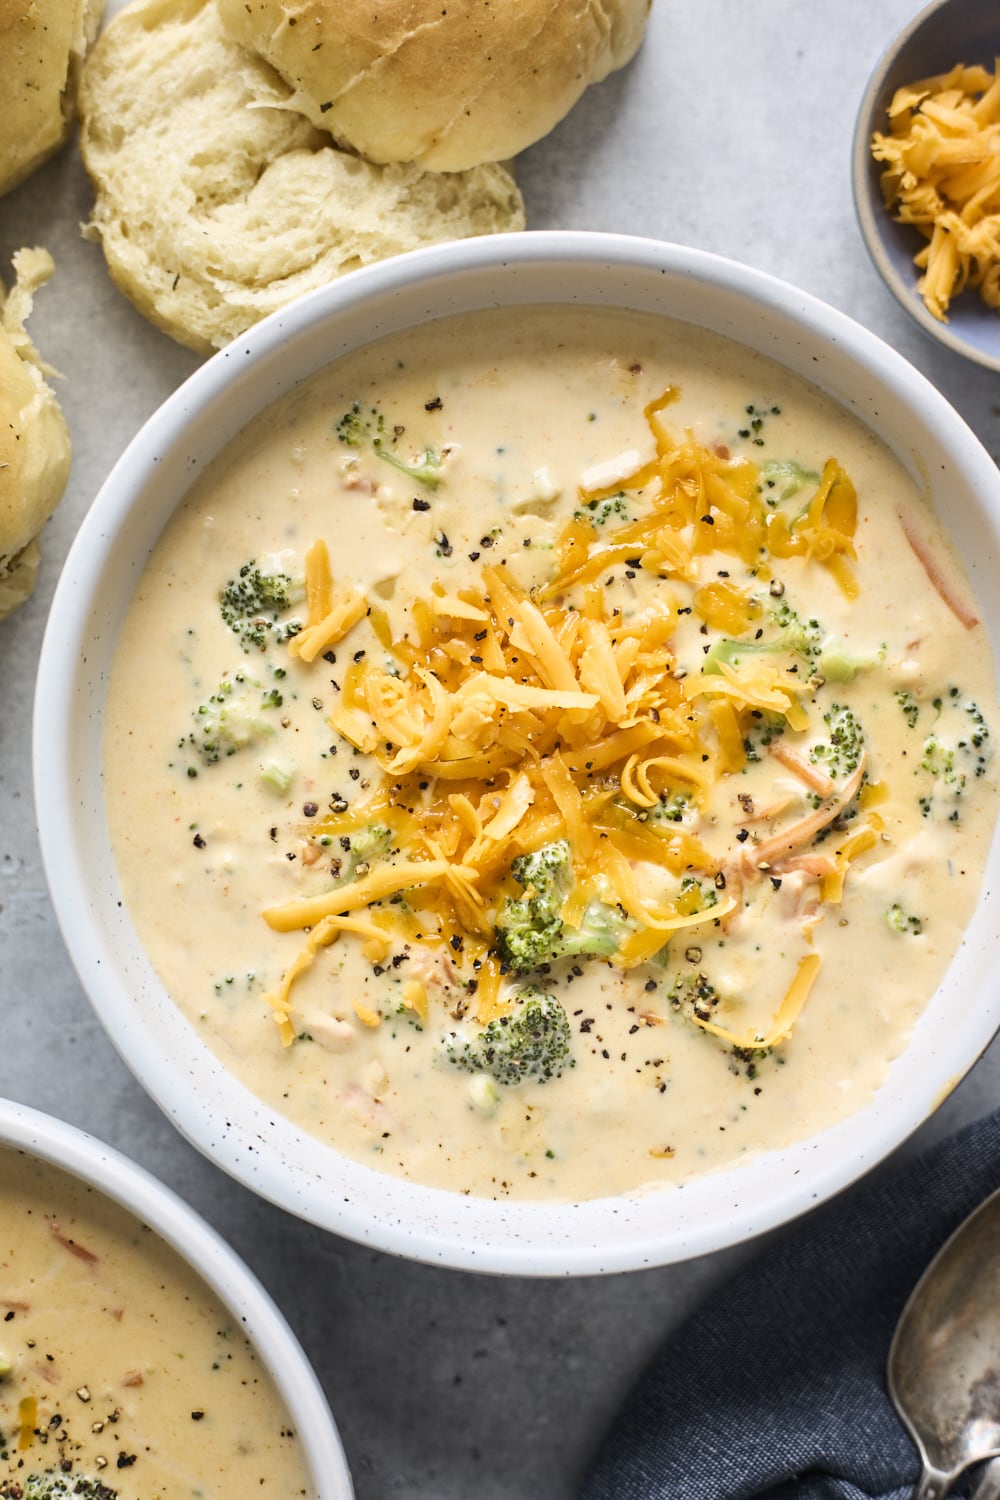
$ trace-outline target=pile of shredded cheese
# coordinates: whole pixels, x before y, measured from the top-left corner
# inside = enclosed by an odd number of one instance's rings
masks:
[[[946,322],[949,302],[966,288],[975,289],[989,306],[1000,309],[1000,76],[982,67],[957,65],[949,72],[897,89],[888,110],[890,131],[874,133],[871,150],[876,161],[886,164],[880,180],[886,206],[898,222],[915,225],[927,241],[913,258],[922,273],[917,288],[933,317]]]
[[[559,536],[546,586],[528,593],[505,565],[481,567],[481,586],[450,592],[438,582],[412,603],[407,637],[395,640],[378,606],[333,584],[326,542],[317,540],[306,555],[308,620],[287,649],[302,662],[311,662],[366,616],[386,654],[383,665],[358,652],[329,721],[339,735],[381,768],[380,785],[367,799],[321,820],[316,831],[333,838],[379,823],[391,831],[392,849],[346,884],[266,910],[265,919],[278,932],[306,931],[306,941],[271,1000],[285,1042],[293,1040],[290,988],[321,950],[347,932],[363,943],[366,959],[381,964],[396,942],[416,940],[455,953],[475,977],[475,1011],[483,1025],[506,1008],[500,965],[493,950],[495,919],[506,895],[519,894],[509,872],[513,858],[560,838],[570,843],[575,880],[561,916],[575,927],[593,898],[615,902],[635,926],[614,962],[625,969],[650,959],[680,930],[737,915],[748,887],[806,848],[859,794],[865,762],[841,785],[780,744],[774,753],[809,786],[815,810],[753,845],[736,843],[724,859],[708,854],[693,827],[650,818],[650,810],[678,790],[695,808],[706,809],[718,780],[742,769],[752,716],[769,709],[798,731],[809,728],[810,710],[786,660],[751,655],[712,671],[683,671],[671,649],[679,618],[692,612],[714,629],[739,636],[761,611],[753,592],[722,576],[699,584],[699,556],[727,554],[740,559],[766,589],[773,558],[804,557],[830,572],[849,599],[858,595],[853,565],[857,501],[849,476],[831,459],[809,505],[793,518],[766,505],[756,464],[668,431],[662,414],[676,393],[671,391],[645,409],[656,457],[604,489],[580,490],[581,508]],[[790,1032],[820,965],[814,951],[803,960],[767,1031],[741,1036],[705,1020],[698,1023],[741,1047],[770,1047]],[[822,860],[822,900],[838,902],[849,862],[876,842],[879,817],[870,810]],[[627,619],[610,605],[604,580],[621,565],[658,580],[643,609]],[[616,527],[594,525],[586,508],[623,492],[641,498],[641,515]],[[635,867],[647,863],[675,877],[675,899],[653,902],[640,888]],[[426,1019],[428,999],[419,979],[404,986],[404,1002]],[[363,1024],[378,1025],[379,1016],[356,1008]]]

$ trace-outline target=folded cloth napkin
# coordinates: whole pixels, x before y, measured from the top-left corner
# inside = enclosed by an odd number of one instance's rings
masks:
[[[914,1444],[894,1411],[885,1384],[886,1359],[895,1324],[915,1283],[947,1237],[1000,1183],[1000,1110],[968,1127],[897,1169],[883,1170],[806,1217],[749,1262],[675,1334],[649,1367],[605,1440],[581,1491],[581,1500],[910,1500],[919,1467]]]

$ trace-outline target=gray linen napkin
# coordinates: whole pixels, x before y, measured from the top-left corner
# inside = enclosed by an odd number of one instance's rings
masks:
[[[884,1170],[810,1214],[751,1261],[673,1336],[644,1375],[606,1438],[582,1487],[581,1500],[907,1500],[919,1468],[915,1447],[892,1407],[885,1385],[886,1358],[894,1327],[907,1297],[934,1254],[966,1215],[1000,1185],[1000,1110],[975,1123],[897,1169]]]

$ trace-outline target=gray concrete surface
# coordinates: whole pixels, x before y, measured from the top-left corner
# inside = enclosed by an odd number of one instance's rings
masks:
[[[72,148],[0,204],[0,269],[20,244],[47,244],[57,257],[57,276],[39,297],[32,330],[46,357],[65,374],[59,388],[76,445],[69,492],[46,533],[43,572],[35,597],[0,632],[0,1092],[68,1119],[116,1145],[184,1194],[238,1248],[280,1302],[318,1369],[338,1421],[362,1500],[569,1500],[602,1431],[655,1346],[753,1247],[630,1276],[550,1282],[488,1278],[405,1263],[324,1234],[255,1199],[182,1141],[127,1072],[93,1015],[73,973],[50,909],[37,847],[30,773],[30,719],[37,655],[55,581],[77,525],[118,454],[156,406],[198,362],[146,324],[110,284],[99,249],[79,237],[91,201],[84,173]],[[994,454],[1000,449],[1000,380],[936,349],[890,300],[869,263],[854,221],[848,178],[856,106],[882,47],[917,8],[912,0],[844,0],[830,6],[796,0],[656,0],[645,47],[629,70],[590,92],[569,118],[517,164],[532,227],[615,230],[670,239],[741,259],[817,294],[890,340],[952,399]],[[995,1045],[918,1137],[918,1143],[990,1109],[997,1096],[1000,1055]]]

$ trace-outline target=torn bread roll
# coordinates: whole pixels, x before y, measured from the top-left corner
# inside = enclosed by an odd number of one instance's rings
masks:
[[[229,38],[221,26],[214,0],[137,0],[111,21],[86,63],[80,94],[82,154],[97,197],[86,233],[101,242],[113,279],[144,315],[180,342],[203,354],[222,347],[262,317],[346,272],[422,245],[524,227],[523,202],[512,176],[498,164],[456,174],[427,173],[414,166],[377,166],[338,148],[291,105],[291,90],[268,65]]]
[[[640,45],[652,0],[467,0],[446,6],[439,0],[385,0],[376,7],[365,0],[219,0],[221,18],[234,38],[267,60],[294,89],[293,104],[342,143],[375,162],[414,162],[429,170],[454,171],[512,157],[544,136],[566,115],[588,86],[628,63]]]
[[[98,29],[104,0],[0,0],[0,195],[15,187],[69,138],[74,118],[74,103],[80,64]]]
[[[36,580],[39,561],[38,534],[62,496],[69,473],[71,452],[68,428],[56,398],[44,376],[52,370],[44,364],[24,327],[37,289],[54,271],[51,256],[43,249],[21,249],[13,257],[16,282],[8,294],[0,282],[0,620],[30,595]]]

